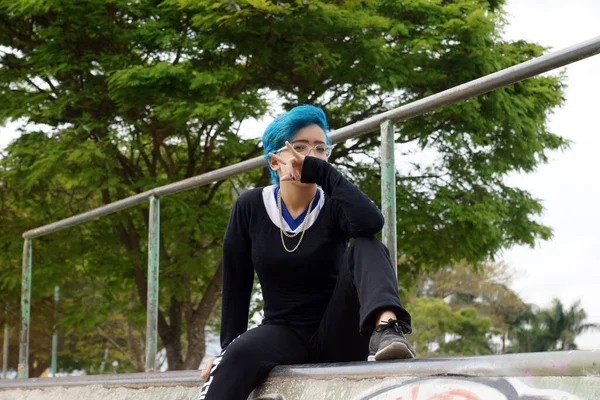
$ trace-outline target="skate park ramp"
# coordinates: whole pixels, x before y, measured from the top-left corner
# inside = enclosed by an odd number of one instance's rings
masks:
[[[577,400],[600,400],[600,350],[538,353],[439,359],[421,359],[405,361],[371,362],[277,367],[269,377],[251,396],[251,400],[424,400]],[[133,400],[150,399],[173,400],[199,400],[202,383],[198,371],[174,371],[159,373],[147,373],[5,380],[0,381],[0,400]]]

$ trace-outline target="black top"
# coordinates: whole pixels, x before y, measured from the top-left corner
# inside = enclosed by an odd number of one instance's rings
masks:
[[[318,158],[307,156],[304,162],[301,177],[303,183],[315,183],[323,189],[325,196],[323,207],[313,225],[308,228],[298,249],[292,253],[286,252],[282,245],[279,228],[269,218],[263,200],[262,187],[249,190],[241,195],[235,203],[224,239],[223,252],[223,280],[221,344],[223,350],[238,336],[247,330],[249,306],[255,269],[262,287],[265,317],[262,324],[277,323],[308,326],[318,323],[323,315],[334,288],[338,271],[345,259],[349,238],[375,235],[382,229],[384,222],[383,216],[375,204],[353,184],[343,177],[333,166]],[[284,237],[288,249],[294,249],[301,234],[293,238]]]

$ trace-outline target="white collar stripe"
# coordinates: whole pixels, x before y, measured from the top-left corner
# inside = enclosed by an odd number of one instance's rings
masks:
[[[302,230],[302,224],[293,231],[285,220],[283,222],[283,227],[281,227],[279,212],[275,195],[275,185],[270,186],[264,187],[262,191],[263,201],[265,208],[269,217],[276,227],[284,229],[287,233],[296,233]],[[310,228],[316,220],[323,206],[325,198],[323,190],[320,188],[316,188],[319,192],[319,199],[316,205],[312,210],[307,224],[306,229]]]

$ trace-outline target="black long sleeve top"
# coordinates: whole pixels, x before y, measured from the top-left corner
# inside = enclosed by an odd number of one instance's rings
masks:
[[[318,158],[307,156],[304,162],[301,177],[302,183],[315,183],[323,189],[325,198],[321,211],[312,225],[306,229],[304,237],[298,249],[292,253],[286,252],[282,246],[279,229],[268,216],[262,196],[262,187],[249,190],[238,198],[233,208],[223,244],[223,280],[221,344],[223,350],[238,336],[247,330],[249,306],[255,270],[261,285],[264,301],[264,324],[275,323],[308,326],[318,324],[326,308],[335,285],[338,271],[345,259],[349,238],[375,235],[382,229],[384,221],[382,214],[374,203],[353,184],[343,177],[333,166]],[[299,235],[295,238],[285,238],[287,248],[294,248],[301,235]]]

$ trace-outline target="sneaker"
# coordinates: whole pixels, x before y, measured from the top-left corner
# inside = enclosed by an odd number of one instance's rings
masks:
[[[369,352],[368,361],[399,359],[412,359],[416,358],[416,354],[409,342],[404,336],[404,332],[410,333],[410,328],[404,327],[398,320],[390,319],[386,322],[377,326],[371,336],[369,346]]]

